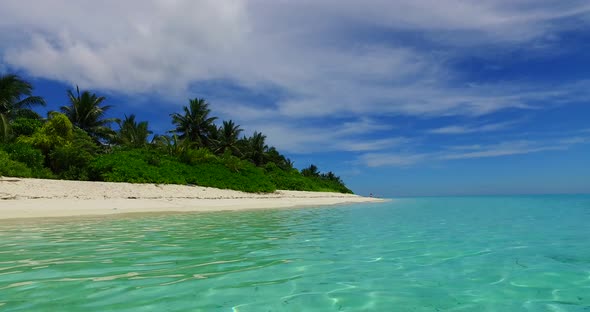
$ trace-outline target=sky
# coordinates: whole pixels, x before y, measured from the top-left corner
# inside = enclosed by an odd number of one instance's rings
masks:
[[[2,0],[0,7],[0,73],[17,73],[34,84],[36,94],[47,98],[49,110],[67,104],[66,90],[76,87],[108,97],[105,103],[113,106],[111,118],[135,113],[139,120],[147,120],[155,134],[171,130],[169,114],[180,111],[190,98],[206,98],[219,121],[232,119],[249,133],[261,130],[267,137],[268,143],[293,160],[299,169],[315,163],[322,172],[335,171],[355,193],[386,196],[577,193],[590,193],[590,32],[590,3],[586,0],[365,0],[248,0],[106,0],[100,1],[78,0]]]

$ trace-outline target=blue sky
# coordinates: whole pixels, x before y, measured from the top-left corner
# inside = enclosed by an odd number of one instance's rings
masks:
[[[249,132],[262,131],[270,143],[293,160],[298,168],[314,163],[323,171],[336,171],[356,193],[389,196],[549,193],[590,193],[590,78],[590,5],[589,1],[507,0],[463,1],[459,0],[281,1],[191,1],[187,0],[69,1],[4,0],[0,14],[0,72],[15,72],[34,82],[37,94],[46,97],[52,110],[66,103],[66,90],[76,85],[106,96],[116,118],[133,112],[142,120],[148,120],[156,134],[171,129],[169,114],[178,111],[193,97],[205,97],[220,119],[233,119]]]

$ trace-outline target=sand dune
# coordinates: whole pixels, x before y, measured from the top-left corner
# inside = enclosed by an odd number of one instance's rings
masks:
[[[334,205],[347,203],[378,202],[383,200],[354,195],[335,193],[291,191],[279,191],[268,194],[257,194],[195,186],[96,182],[32,179],[10,178],[0,178],[0,219],[56,217],[96,215],[107,215],[125,213],[154,212],[174,212],[236,210]]]

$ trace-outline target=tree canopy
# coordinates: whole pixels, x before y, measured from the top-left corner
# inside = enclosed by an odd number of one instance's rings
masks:
[[[293,162],[274,147],[267,144],[265,134],[256,131],[250,136],[241,136],[244,131],[234,120],[222,120],[219,126],[215,122],[219,119],[211,114],[210,104],[203,98],[190,99],[188,106],[182,106],[182,112],[170,114],[173,129],[166,134],[155,134],[150,143],[149,138],[153,134],[147,121],[138,121],[135,114],[124,115],[120,120],[109,115],[112,106],[107,104],[106,98],[87,90],[81,92],[79,88],[67,91],[68,104],[60,107],[60,112],[49,112],[45,120],[33,110],[35,106],[45,105],[43,98],[33,95],[33,86],[16,75],[0,76],[0,159],[0,174],[30,177],[127,182],[162,183],[180,183],[233,189],[252,192],[269,192],[280,189],[319,191],[351,192],[333,172],[321,173],[314,164],[300,171],[293,167]],[[119,129],[110,128],[113,123],[117,125]]]
[[[117,124],[119,125],[119,130],[116,137],[115,142],[122,145],[134,147],[142,147],[147,145],[149,137],[153,132],[148,129],[148,121],[137,122],[135,119],[136,115],[132,114],[128,116],[126,114],[123,120],[117,120]]]
[[[216,130],[214,122],[218,117],[211,117],[210,114],[209,103],[207,103],[205,99],[200,98],[197,98],[189,100],[189,106],[183,106],[183,114],[179,113],[175,113],[171,114],[172,122],[176,127],[172,132],[178,134],[181,139],[186,139],[195,144],[202,147],[206,147],[210,146],[211,140],[211,134]]]
[[[112,106],[101,104],[107,99],[103,96],[99,96],[88,91],[81,92],[77,86],[75,95],[70,89],[67,93],[70,104],[60,107],[61,112],[65,114],[74,125],[85,131],[92,137],[97,140],[108,140],[114,138],[115,132],[110,128],[110,124],[118,120],[115,118],[105,118],[106,113]]]
[[[27,116],[31,118],[39,118],[39,115],[31,109],[35,106],[45,106],[46,103],[42,97],[33,95],[33,86],[16,75],[12,74],[8,74],[0,76],[0,141],[5,142],[10,138],[12,134],[11,123],[17,118],[21,116]]]

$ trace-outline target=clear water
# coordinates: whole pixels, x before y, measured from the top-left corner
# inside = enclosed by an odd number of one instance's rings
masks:
[[[389,203],[326,208],[190,214],[154,215],[115,218],[0,222],[0,311],[388,311],[590,311],[590,196],[540,196],[535,197],[489,197],[401,199]]]

